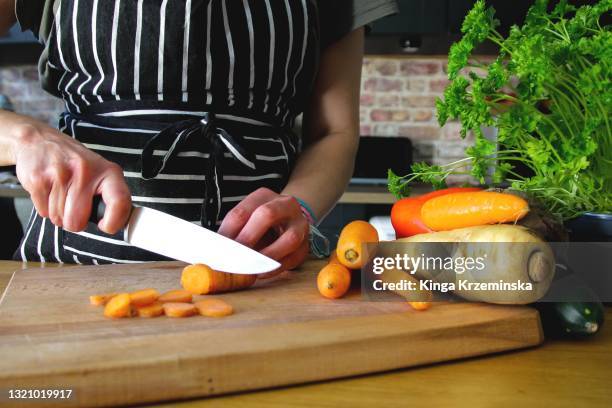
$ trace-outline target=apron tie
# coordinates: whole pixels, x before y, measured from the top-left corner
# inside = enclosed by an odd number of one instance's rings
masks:
[[[141,172],[143,179],[150,180],[158,176],[164,169],[168,163],[178,156],[189,140],[193,137],[199,137],[198,142],[203,151],[211,151],[207,163],[205,175],[205,197],[202,204],[200,220],[202,225],[211,229],[215,227],[220,215],[222,200],[221,184],[218,180],[223,178],[222,162],[225,151],[229,152],[233,158],[247,167],[255,169],[255,156],[242,147],[238,140],[223,129],[216,125],[216,119],[214,113],[206,113],[202,118],[185,120],[174,123],[162,130],[150,139],[144,147],[141,158]],[[155,150],[164,150],[168,149],[162,157],[154,155]]]

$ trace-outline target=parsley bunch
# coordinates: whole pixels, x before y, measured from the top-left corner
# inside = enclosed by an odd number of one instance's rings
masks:
[[[445,186],[445,179],[452,174],[470,174],[482,183],[491,185],[510,184],[511,188],[523,192],[562,219],[569,219],[588,211],[612,213],[612,26],[601,26],[602,15],[609,15],[612,9],[612,0],[600,0],[596,5],[577,8],[560,0],[549,13],[548,0],[537,0],[530,9],[522,26],[513,26],[506,39],[498,33],[494,9],[486,6],[484,0],[478,0],[463,22],[461,40],[453,45],[449,53],[448,76],[451,81],[444,93],[444,100],[437,99],[438,121],[442,127],[448,120],[457,119],[461,122],[461,138],[473,131],[476,140],[466,151],[466,159],[442,166],[418,163],[413,166],[411,174],[401,177],[389,172],[389,190],[399,198],[409,194],[408,182],[415,181],[428,182],[439,188]],[[472,53],[476,46],[488,39],[499,46],[499,54],[491,63],[472,61]],[[487,139],[481,128],[494,125],[498,130],[497,141]],[[520,162],[532,173],[526,176],[514,170]]]

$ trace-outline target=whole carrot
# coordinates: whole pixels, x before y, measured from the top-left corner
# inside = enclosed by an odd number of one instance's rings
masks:
[[[430,199],[424,203],[421,209],[421,216],[426,226],[435,231],[442,231],[481,225],[515,222],[524,217],[529,211],[528,203],[520,197],[510,194],[491,192],[465,192],[445,195]]]
[[[378,234],[375,228],[367,222],[358,220],[346,225],[342,230],[339,237],[336,250],[338,260],[341,264],[350,269],[359,269],[368,261],[367,254],[363,254],[364,248],[364,244],[378,244],[379,240]]]

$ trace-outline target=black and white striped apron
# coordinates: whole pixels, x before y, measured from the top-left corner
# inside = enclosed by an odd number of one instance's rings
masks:
[[[105,158],[122,166],[135,205],[151,207],[213,229],[217,228],[228,211],[250,193],[262,186],[278,192],[285,186],[300,148],[300,139],[291,132],[295,116],[302,112],[316,74],[319,49],[319,32],[316,1],[305,0],[57,0],[54,28],[49,38],[49,67],[66,104],[66,112],[60,117],[59,128]],[[91,223],[85,232],[72,233],[57,227],[34,210],[15,258],[27,261],[67,262],[89,264],[142,262],[162,258],[122,242],[119,234],[112,236],[102,233]],[[159,239],[172,240],[160,231]]]

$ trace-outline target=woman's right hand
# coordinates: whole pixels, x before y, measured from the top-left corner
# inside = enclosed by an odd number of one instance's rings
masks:
[[[98,225],[102,231],[113,235],[127,223],[131,207],[131,196],[120,166],[91,151],[74,139],[43,123],[27,117],[10,113],[2,112],[0,119],[0,135],[0,139],[7,140],[7,135],[12,142],[12,158],[16,166],[17,176],[23,186],[30,194],[35,207],[39,215],[49,218],[53,224],[73,232],[81,231],[86,228],[90,214],[94,195],[101,195],[106,207],[105,215]]]

